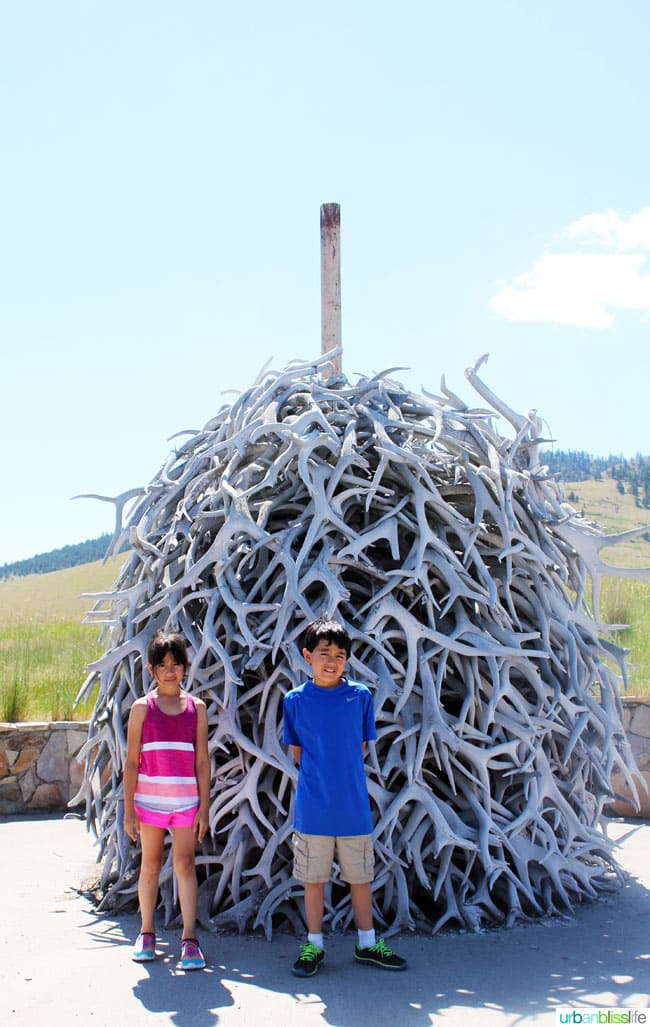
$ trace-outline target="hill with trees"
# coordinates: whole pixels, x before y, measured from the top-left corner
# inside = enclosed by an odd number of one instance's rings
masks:
[[[101,560],[105,557],[111,536],[107,533],[95,538],[36,555],[30,558],[5,564],[0,567],[0,579],[12,577],[19,577],[34,574],[44,574]]]
[[[542,451],[540,455],[542,464],[547,464],[551,473],[558,474],[561,480],[567,482],[579,482],[591,479],[599,481],[606,477],[612,479],[616,484],[616,490],[622,495],[628,493],[634,497],[635,505],[641,509],[650,509],[650,457],[639,455],[629,460],[621,456],[595,457],[583,451],[559,451]]]

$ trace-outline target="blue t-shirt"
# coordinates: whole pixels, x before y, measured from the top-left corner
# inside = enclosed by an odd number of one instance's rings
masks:
[[[366,686],[345,679],[335,688],[319,687],[309,680],[286,695],[283,704],[284,726],[284,743],[302,748],[296,795],[294,828],[302,833],[332,836],[343,836],[371,834],[373,827],[364,767],[362,743],[377,738],[371,693]]]

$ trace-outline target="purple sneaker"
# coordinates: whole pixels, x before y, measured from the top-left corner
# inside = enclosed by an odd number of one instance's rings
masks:
[[[196,939],[183,939],[181,943],[181,969],[186,970],[196,970],[203,969],[206,965],[204,957],[198,942]]]
[[[145,962],[154,960],[156,957],[155,949],[156,937],[154,933],[147,932],[143,932],[139,934],[132,952],[132,960],[138,962]]]

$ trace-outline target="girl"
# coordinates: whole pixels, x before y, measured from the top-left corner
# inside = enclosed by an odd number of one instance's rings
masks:
[[[156,939],[153,922],[166,830],[171,827],[173,835],[173,866],[177,881],[183,928],[181,947],[181,967],[185,970],[203,969],[205,961],[196,937],[197,881],[195,867],[195,845],[203,840],[208,827],[210,778],[207,713],[205,703],[184,691],[182,685],[189,661],[184,639],[176,633],[159,631],[149,644],[147,668],[154,681],[154,688],[145,696],[135,701],[129,715],[126,758],[123,779],[124,803],[124,829],[132,841],[141,840],[142,854],[138,893],[142,925],[132,956],[136,962],[154,960]]]

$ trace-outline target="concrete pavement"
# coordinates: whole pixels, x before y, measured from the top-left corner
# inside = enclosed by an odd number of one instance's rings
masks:
[[[4,1027],[81,1024],[85,1027],[133,1027],[172,1024],[182,1027],[247,1027],[257,1025],[357,1027],[426,1027],[433,1023],[453,1027],[502,1027],[523,1023],[554,1026],[556,1005],[588,1011],[621,1006],[650,1007],[650,821],[612,820],[609,833],[618,841],[617,857],[629,876],[623,888],[605,901],[578,907],[573,920],[549,920],[520,927],[477,934],[403,935],[390,942],[411,964],[406,974],[392,974],[353,963],[354,937],[337,935],[328,941],[326,963],[317,977],[302,981],[289,973],[300,944],[294,936],[277,934],[271,942],[255,937],[200,935],[208,966],[205,971],[185,974],[177,968],[179,931],[158,930],[160,957],[152,964],[134,964],[129,955],[140,924],[136,915],[100,916],[78,888],[96,870],[94,844],[80,819],[51,814],[34,817],[0,818],[0,909],[2,913],[0,976],[0,1022]]]

